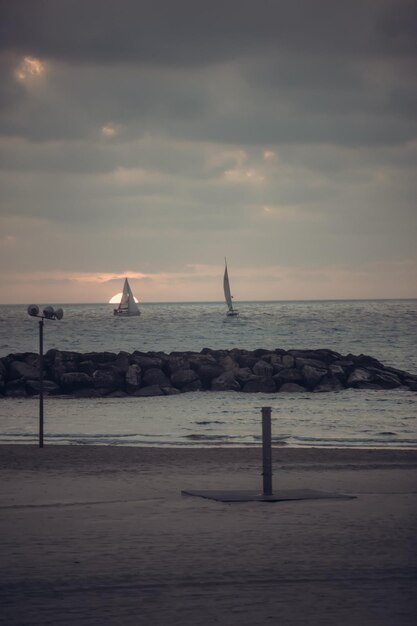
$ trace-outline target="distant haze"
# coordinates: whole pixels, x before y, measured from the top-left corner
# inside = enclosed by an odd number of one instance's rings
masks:
[[[192,0],[1,0],[0,9],[0,303],[106,302],[121,290],[126,275],[139,301],[221,301],[224,259],[227,255],[232,291],[236,300],[406,298],[417,297],[417,75],[417,3],[413,0],[290,1],[214,0],[205,3]]]

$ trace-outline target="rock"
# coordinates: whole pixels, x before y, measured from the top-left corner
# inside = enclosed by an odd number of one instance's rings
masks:
[[[164,394],[168,396],[180,394],[181,392],[180,390],[174,387],[170,386],[165,386],[167,387],[161,387],[162,390]]]
[[[327,373],[327,369],[309,365],[304,365],[302,368],[302,375],[304,379],[306,385],[310,388],[314,388],[321,380]]]
[[[107,364],[112,363],[116,360],[117,356],[114,352],[91,352],[81,355],[82,360],[91,360],[95,365],[99,364]]]
[[[171,376],[171,385],[181,390],[189,389],[190,385],[191,385],[193,391],[201,388],[201,382],[197,374],[194,370],[190,369],[186,369],[184,370],[178,370],[174,372]]]
[[[367,370],[363,368],[355,368],[348,378],[347,383],[347,387],[356,387],[365,383],[372,383],[372,374]]]
[[[163,364],[161,358],[147,356],[135,350],[131,357],[131,362],[136,364],[140,366],[143,371],[152,368],[157,368],[161,369]]]
[[[256,376],[261,377],[272,377],[274,370],[273,366],[269,363],[263,360],[259,360],[253,367],[253,372]]]
[[[382,388],[381,386],[375,383],[371,382],[360,382],[356,384],[354,388],[358,390],[381,390]]]
[[[112,365],[119,373],[126,374],[127,371],[130,365],[130,355],[126,352],[120,352],[115,360],[112,364]]]
[[[46,353],[45,358],[48,362],[55,364],[61,363],[66,364],[70,364],[70,367],[76,369],[77,363],[81,360],[88,360],[89,357],[76,352],[68,351],[60,351],[53,349],[55,350],[50,350]]]
[[[257,377],[253,379],[247,381],[243,386],[242,391],[248,393],[274,393],[276,390],[276,384],[273,378],[265,376],[263,377]]]
[[[96,369],[96,364],[91,360],[84,360],[86,361],[81,361],[78,366],[78,371],[83,372],[89,375],[91,377]]]
[[[292,382],[296,383],[303,382],[304,380],[303,374],[298,370],[294,368],[285,368],[273,376],[273,377],[278,386],[286,382]]]
[[[168,378],[161,369],[155,368],[150,368],[145,371],[143,376],[142,383],[145,386],[151,386],[155,385],[164,386],[171,386],[170,380]]]
[[[346,375],[345,371],[341,365],[335,363],[331,363],[329,367],[329,373],[333,376],[337,378],[341,381],[345,381],[346,379]]]
[[[237,380],[236,380],[232,371],[227,371],[229,372],[225,372],[216,378],[212,380],[211,387],[212,391],[240,391],[240,385]]]
[[[372,376],[373,382],[380,386],[384,389],[390,389],[399,387],[403,384],[396,374],[378,369],[370,368],[368,369]]]
[[[272,351],[262,348],[258,348],[253,351],[253,355],[259,359],[260,359],[266,355],[270,354],[271,352]]]
[[[93,386],[93,378],[82,372],[67,372],[62,375],[61,380],[61,387],[65,393],[69,393],[79,389]]]
[[[251,369],[255,366],[259,359],[255,357],[250,354],[245,354],[240,356],[239,356],[236,361],[239,367],[242,368],[247,368]]]
[[[27,396],[26,387],[26,382],[22,377],[21,379],[17,379],[7,382],[4,387],[4,392],[7,397],[19,398]]]
[[[92,377],[93,381],[93,384],[96,389],[104,389],[108,391],[114,391],[121,388],[123,385],[123,377],[114,369],[109,367],[106,369],[99,369],[94,372]]]
[[[141,385],[141,369],[138,364],[133,364],[128,367],[125,376],[125,384],[127,392],[132,392],[138,389]]]
[[[219,360],[219,365],[221,366],[223,370],[228,371],[232,371],[235,369],[239,366],[237,362],[229,355],[227,355],[227,356]]]
[[[328,364],[341,356],[340,354],[334,351],[327,349],[316,349],[312,350],[289,350],[289,353],[297,359],[297,358],[313,360],[317,360],[322,362],[322,367]]]
[[[275,374],[284,369],[284,366],[282,362],[282,355],[279,355],[275,354],[271,356],[270,363],[273,368],[273,373]]]
[[[331,350],[272,350],[261,349],[252,351],[235,348],[228,350],[216,350],[205,348],[200,352],[172,352],[169,356],[162,352],[145,352],[136,351],[131,355],[127,352],[91,352],[82,354],[69,351],[49,350],[44,357],[45,394],[61,392],[81,397],[122,396],[126,393],[135,394],[143,387],[146,391],[141,395],[170,394],[201,389],[274,392],[274,388],[281,390],[335,391],[344,388],[369,389],[417,389],[417,375],[390,367],[384,367],[377,359],[363,354],[342,356]],[[39,354],[30,352],[9,355],[0,359],[0,394],[18,397],[39,393]]]
[[[257,377],[252,371],[250,368],[246,367],[247,368],[241,368],[234,370],[233,374],[234,378],[238,381],[240,385],[242,385],[250,380],[254,379],[258,378]]]
[[[164,392],[159,385],[149,385],[151,386],[146,386],[134,392],[132,395],[136,397],[144,397],[161,396],[165,395]]]
[[[314,392],[324,392],[339,391],[344,388],[344,386],[339,378],[330,373],[325,375],[320,381],[320,383],[314,388]]]
[[[282,356],[282,364],[284,369],[289,369],[294,368],[295,363],[295,359],[293,356],[289,354],[286,354]]]
[[[214,364],[203,364],[198,366],[198,369],[195,370],[198,376],[201,381],[203,388],[208,389],[210,388],[212,380],[220,375],[223,371],[219,365],[214,362]]]
[[[301,370],[304,366],[309,366],[318,369],[325,369],[327,372],[327,369],[324,361],[323,361],[316,359],[300,357],[296,357],[295,360],[295,366],[296,368]]]
[[[21,361],[13,361],[10,365],[10,372],[9,376],[10,380],[21,379],[19,378],[34,380],[38,380],[40,375],[38,368]]]
[[[306,388],[296,383],[291,383],[287,382],[289,383],[285,383],[280,387],[279,392],[307,392]]]
[[[49,380],[43,380],[43,393],[46,395],[58,395],[61,391],[60,387],[53,381]],[[26,390],[29,395],[36,395],[40,393],[40,384],[39,380],[26,380]]]
[[[167,370],[170,375],[180,370],[186,370],[190,369],[190,364],[189,359],[181,355],[171,354],[168,359],[167,364]]]

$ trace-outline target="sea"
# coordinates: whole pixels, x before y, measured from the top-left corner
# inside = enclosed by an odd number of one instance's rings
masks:
[[[232,392],[194,392],[171,396],[145,398],[129,397],[124,398],[78,399],[63,397],[45,397],[45,444],[193,447],[261,446],[261,408],[268,405],[272,410],[272,437],[274,445],[297,447],[316,446],[343,447],[417,448],[417,393],[400,389],[374,391],[349,389],[337,392],[315,393],[248,394]],[[224,302],[140,304],[141,317],[121,318],[113,316],[113,306],[105,304],[63,304],[64,316],[60,321],[45,321],[44,348],[83,352],[96,351],[200,351],[204,348],[221,349],[309,349],[328,348],[344,354],[366,354],[376,358],[384,364],[417,374],[417,300],[402,300],[239,302],[240,317],[226,318]],[[0,357],[19,352],[39,352],[38,319],[29,317],[25,305],[2,305],[0,309]],[[39,398],[16,399],[0,397],[0,443],[37,443]]]

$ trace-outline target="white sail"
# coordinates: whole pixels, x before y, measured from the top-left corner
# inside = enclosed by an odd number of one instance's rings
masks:
[[[114,315],[135,316],[141,315],[139,309],[136,303],[127,278],[126,277],[123,289],[122,297],[118,308],[114,310]]]
[[[233,298],[231,294],[230,287],[228,272],[226,258],[225,260],[225,267],[223,284],[224,288],[224,294],[227,306],[228,306],[228,315],[238,315],[237,310],[233,308]]]

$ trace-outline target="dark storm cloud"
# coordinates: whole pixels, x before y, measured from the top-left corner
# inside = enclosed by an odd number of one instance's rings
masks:
[[[101,60],[136,61],[180,65],[214,62],[252,51],[271,47],[310,50],[316,52],[339,52],[407,54],[416,48],[416,5],[412,0],[353,0],[343,3],[332,0],[317,0],[313,2],[291,2],[280,0],[235,0],[204,2],[193,0],[68,0],[6,0],[2,2],[3,26],[0,32],[4,47],[11,47],[27,54],[36,54],[63,59],[96,62]]]
[[[225,2],[168,1],[48,0],[19,1],[2,3],[0,71],[2,75],[0,94],[2,111],[0,130],[4,135],[26,137],[33,140],[93,138],[98,129],[109,121],[126,125],[128,137],[140,137],[147,132],[180,138],[227,143],[342,143],[353,145],[402,143],[417,133],[417,92],[414,57],[417,49],[417,4],[408,0],[365,0],[343,3],[326,0],[299,2],[229,0]],[[38,57],[49,64],[49,81],[35,95],[16,82],[14,71],[24,54]]]

